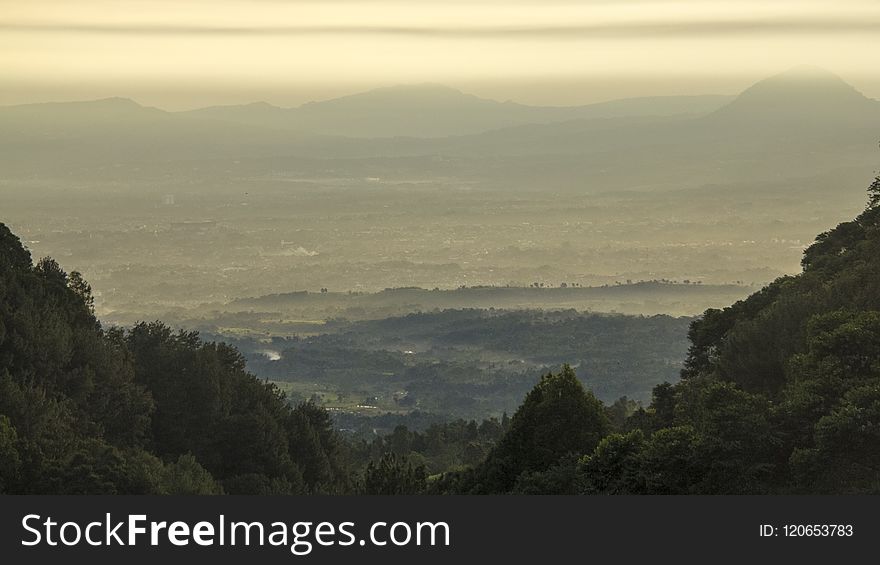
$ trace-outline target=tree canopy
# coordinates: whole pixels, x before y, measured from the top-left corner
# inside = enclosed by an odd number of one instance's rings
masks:
[[[139,324],[130,329],[103,329],[94,314],[90,287],[78,272],[67,274],[53,259],[45,258],[33,265],[30,254],[4,224],[0,224],[0,492],[29,493],[282,493],[343,492],[351,489],[345,444],[336,433],[326,412],[306,403],[292,407],[277,389],[246,372],[242,356],[228,345],[202,342],[194,332],[175,332],[159,322]]]

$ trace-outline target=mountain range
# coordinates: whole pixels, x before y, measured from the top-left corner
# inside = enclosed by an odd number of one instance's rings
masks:
[[[168,112],[119,98],[82,102],[20,105],[0,108],[0,163],[9,174],[133,163],[273,159],[274,166],[296,159],[379,160],[378,169],[387,170],[387,161],[428,157],[454,160],[454,173],[508,186],[545,184],[559,188],[576,188],[597,180],[610,187],[643,185],[645,176],[652,176],[654,184],[709,181],[720,172],[748,180],[752,174],[812,174],[833,163],[865,163],[872,159],[880,124],[880,102],[867,97],[832,73],[813,68],[797,68],[757,83],[735,97],[711,96],[636,98],[578,107],[538,107],[483,99],[438,85],[398,86],[286,109],[260,103],[241,106],[219,106],[184,112]]]
[[[502,102],[481,98],[436,83],[387,87],[325,101],[308,103],[296,108],[282,108],[262,102],[245,105],[210,107],[181,113],[190,117],[216,119],[234,123],[349,137],[440,137],[471,134],[518,125],[557,122],[579,119],[611,118],[626,116],[660,116],[709,113],[730,101],[733,97],[716,95],[652,97],[625,99],[582,106],[563,107],[530,106],[508,101]]]

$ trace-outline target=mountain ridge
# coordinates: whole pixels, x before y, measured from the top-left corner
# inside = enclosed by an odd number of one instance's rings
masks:
[[[474,134],[508,127],[538,123],[553,123],[579,119],[707,114],[732,98],[724,95],[672,96],[651,96],[620,99],[578,106],[532,106],[508,100],[503,102],[481,97],[450,87],[433,83],[389,86],[321,101],[314,101],[288,108],[271,105],[237,105],[211,106],[179,113],[191,117],[207,117],[231,122],[349,137],[415,137],[432,138]]]
[[[530,107],[479,99],[465,112],[432,112],[415,106],[403,112],[390,105],[382,111],[339,112],[312,105],[311,125],[293,110],[262,103],[220,108],[221,112],[240,111],[261,116],[227,120],[203,113],[166,112],[119,98],[83,103],[94,112],[82,112],[83,106],[59,104],[0,108],[0,160],[8,171],[31,171],[127,162],[168,162],[185,160],[277,158],[286,159],[374,159],[449,158],[480,179],[493,174],[493,183],[510,188],[547,185],[548,181],[565,190],[597,183],[612,190],[651,180],[651,185],[680,186],[680,182],[714,182],[721,174],[756,180],[767,174],[808,174],[844,157],[860,166],[866,163],[868,147],[873,149],[880,120],[880,102],[867,98],[839,79],[823,75],[828,88],[816,87],[816,82],[786,82],[784,92],[817,89],[820,94],[802,93],[800,98],[820,104],[795,104],[790,114],[779,120],[765,116],[777,99],[779,75],[752,87],[724,107],[711,113],[682,114],[673,110],[694,109],[694,98],[629,99],[582,107],[587,114],[570,118],[569,109]],[[810,116],[828,103],[828,117],[817,121]],[[661,100],[671,115],[650,115]],[[454,89],[443,89],[443,96],[458,98]],[[502,166],[488,165],[498,159]],[[717,97],[708,103],[719,105]]]
[[[858,126],[860,122],[880,117],[880,101],[867,97],[835,74],[819,68],[801,66],[761,80],[736,95],[652,96],[619,99],[579,106],[532,106],[508,100],[503,102],[482,97],[437,83],[402,84],[379,88],[286,108],[262,101],[245,104],[219,105],[177,112],[142,105],[130,98],[114,97],[85,101],[40,103],[0,107],[0,120],[14,116],[14,120],[34,119],[48,121],[61,119],[70,124],[85,120],[140,119],[196,119],[237,126],[313,135],[376,139],[397,137],[435,139],[469,136],[521,127],[560,124],[561,131],[569,131],[579,123],[620,118],[639,120],[699,118],[708,125],[748,131],[774,123],[786,123],[806,126],[836,123]]]
[[[805,123],[856,122],[871,115],[880,117],[880,101],[867,97],[836,74],[818,67],[799,66],[757,82],[739,94],[734,100],[707,116],[706,120],[758,120],[777,122],[800,120]]]

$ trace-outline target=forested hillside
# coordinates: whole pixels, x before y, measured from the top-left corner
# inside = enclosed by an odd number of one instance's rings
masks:
[[[438,492],[495,493],[499,492],[613,494],[880,493],[880,181],[878,177],[870,187],[868,208],[855,219],[818,236],[804,254],[802,275],[781,278],[747,299],[722,310],[710,310],[692,324],[689,334],[692,343],[681,383],[656,386],[649,409],[636,411],[607,436],[609,424],[591,393],[584,391],[570,370],[544,377],[512,419],[510,429],[483,463],[468,471],[448,474],[431,486]]]
[[[580,378],[601,400],[611,403],[622,396],[649,403],[652,388],[660,382],[676,380],[687,352],[686,330],[693,318],[611,315],[576,311],[530,310],[446,310],[349,323],[338,319],[322,326],[320,333],[271,339],[210,334],[212,339],[234,344],[245,356],[249,370],[276,383],[292,398],[309,399],[337,414],[354,412],[372,421],[377,411],[404,414],[417,410],[450,419],[500,417],[503,412],[512,413],[542,374],[571,363]]]
[[[160,323],[140,324],[128,330],[103,330],[93,314],[90,288],[77,272],[66,274],[53,259],[43,259],[33,266],[30,254],[4,225],[0,223],[0,493],[281,493],[344,492],[350,488],[345,462],[345,450],[326,412],[308,404],[291,407],[277,389],[246,373],[242,356],[234,349],[222,344],[200,342],[196,334],[172,331]]]

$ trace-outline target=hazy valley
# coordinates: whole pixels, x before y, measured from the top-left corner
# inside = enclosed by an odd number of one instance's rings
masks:
[[[2,217],[37,257],[52,255],[65,267],[81,271],[93,287],[97,314],[107,323],[123,325],[157,319],[239,345],[255,373],[283,384],[292,395],[351,413],[424,411],[451,416],[482,417],[512,410],[540,372],[570,362],[606,402],[623,395],[647,402],[652,385],[675,378],[685,355],[687,317],[732,303],[779,276],[799,272],[802,252],[815,235],[863,208],[862,184],[874,168],[880,105],[823,70],[799,69],[758,83],[738,96],[658,97],[567,108],[534,107],[481,99],[438,85],[397,87],[286,109],[260,104],[171,113],[119,99],[0,108]],[[443,311],[468,317],[505,316],[518,327],[544,323],[542,311],[594,324],[593,331],[638,335],[639,317],[614,330],[615,318],[594,318],[588,312],[646,315],[675,329],[657,349],[617,351],[621,358],[643,358],[656,369],[613,368],[613,359],[588,363],[600,351],[591,346],[547,356],[514,342],[500,350],[474,336],[469,345],[444,343],[439,323],[415,338],[405,316],[422,312],[442,318]],[[313,354],[350,360],[330,371],[298,362],[304,347]],[[395,339],[365,339],[370,320],[387,320]],[[379,358],[373,372],[358,365],[365,356]],[[494,392],[467,392],[493,382]]]

